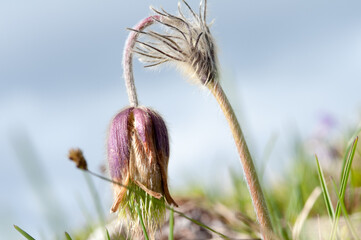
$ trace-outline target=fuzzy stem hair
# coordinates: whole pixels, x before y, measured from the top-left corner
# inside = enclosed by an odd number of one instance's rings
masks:
[[[128,36],[125,46],[123,54],[123,74],[127,91],[130,104],[130,106],[134,107],[138,106],[138,102],[135,84],[134,82],[133,65],[132,61],[133,57],[133,49],[137,41],[137,40],[139,33],[135,31],[131,31]],[[132,28],[138,31],[141,31],[155,22],[153,21],[159,20],[160,16],[156,15],[145,18]]]
[[[214,83],[210,82],[207,86],[214,96],[219,104],[227,120],[231,130],[240,158],[244,173],[252,200],[258,221],[261,227],[261,232],[265,240],[266,239],[271,239],[272,231],[272,226],[266,203],[264,196],[257,174],[253,161],[237,118],[231,105],[227,98],[227,97],[219,83],[217,82]]]

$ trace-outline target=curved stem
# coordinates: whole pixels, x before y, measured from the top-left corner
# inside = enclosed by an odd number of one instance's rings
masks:
[[[248,186],[250,193],[257,217],[259,223],[261,227],[261,232],[265,240],[266,239],[271,239],[272,231],[272,227],[270,218],[265,200],[258,177],[256,171],[251,155],[248,148],[242,131],[235,114],[223,90],[217,82],[213,84],[211,83],[207,85],[219,104],[226,118],[231,129],[232,134],[235,141],[242,165],[244,173]]]
[[[132,64],[133,54],[133,49],[136,43],[137,38],[139,33],[134,31],[133,31],[129,33],[127,40],[125,44],[123,55],[123,67],[124,71],[123,74],[125,81],[127,91],[130,104],[130,106],[134,107],[138,106],[138,101],[136,92],[136,88],[134,82],[133,68]],[[140,31],[154,23],[155,20],[159,20],[161,16],[155,15],[146,18],[140,21],[133,29]]]

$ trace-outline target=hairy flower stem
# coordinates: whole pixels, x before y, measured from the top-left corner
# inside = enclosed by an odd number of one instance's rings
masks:
[[[129,100],[131,108],[132,107],[137,107],[138,105],[138,101],[137,97],[135,83],[134,85],[133,65],[132,61],[133,57],[133,49],[136,43],[137,38],[139,34],[138,32],[132,31],[129,35],[125,44],[125,46],[123,54],[123,66],[124,72],[123,74],[125,82]],[[141,31],[155,22],[153,21],[159,20],[160,16],[154,15],[156,16],[151,16],[144,19],[139,22],[133,29],[136,30]]]
[[[209,83],[207,86],[210,90],[216,99],[220,106],[227,120],[234,138],[243,168],[244,173],[248,186],[255,210],[257,217],[259,223],[261,227],[261,232],[265,240],[266,239],[271,239],[272,226],[264,196],[261,187],[256,171],[251,155],[248,148],[242,131],[232,107],[227,98],[222,88],[218,82],[213,83]]]

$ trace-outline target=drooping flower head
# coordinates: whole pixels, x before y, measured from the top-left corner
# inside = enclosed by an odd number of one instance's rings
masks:
[[[147,63],[146,67],[151,67],[168,62],[176,63],[184,72],[188,74],[198,83],[205,85],[211,82],[218,81],[218,75],[216,51],[215,44],[206,21],[207,5],[207,1],[201,4],[198,15],[194,12],[187,2],[183,0],[184,4],[188,9],[191,17],[186,17],[183,13],[179,4],[177,16],[169,13],[164,10],[151,9],[160,17],[153,19],[165,28],[165,32],[161,33],[153,31],[141,31],[134,29],[130,29],[143,35],[146,39],[143,41],[138,41],[136,46],[134,52],[138,54],[141,60]]]
[[[165,123],[159,114],[149,108],[141,107],[130,107],[123,110],[115,116],[111,122],[109,130],[107,149],[109,168],[112,180],[123,185],[113,184],[114,194],[114,201],[111,210],[114,212],[119,209],[132,219],[137,217],[134,213],[134,204],[149,204],[149,199],[154,199],[153,203],[159,207],[151,210],[145,214],[157,215],[161,219],[164,215],[164,199],[170,204],[177,205],[169,193],[167,179],[167,172],[169,157],[169,141],[167,129]],[[152,228],[155,223],[151,222],[155,219],[149,219],[149,228]],[[147,195],[150,195],[148,199]],[[154,200],[159,199],[160,201]]]
[[[179,12],[177,16],[169,13],[162,9],[161,11],[152,9],[157,14],[141,21],[134,29],[129,29],[134,31],[128,39],[129,44],[125,51],[125,77],[128,94],[131,106],[137,106],[137,102],[134,83],[131,71],[126,71],[131,69],[132,52],[138,54],[141,60],[147,63],[146,67],[153,67],[167,62],[174,63],[181,69],[188,74],[199,84],[207,87],[215,97],[221,108],[230,126],[240,157],[252,200],[261,229],[262,234],[265,239],[271,239],[272,226],[264,197],[252,159],[236,116],[219,82],[216,53],[214,41],[209,30],[206,20],[207,1],[200,7],[199,14],[196,14],[190,7],[185,0],[182,0],[188,9],[191,16],[190,18],[186,17],[179,7]],[[145,29],[155,22],[159,23],[166,30],[161,32],[152,31]],[[143,36],[142,40],[138,40],[138,36]]]
[[[108,139],[108,157],[110,173],[113,180],[122,184],[114,184],[114,202],[112,208],[114,212],[118,210],[135,221],[137,217],[133,210],[139,205],[149,217],[144,220],[148,228],[154,229],[160,226],[161,221],[154,221],[154,218],[164,218],[165,202],[178,206],[169,194],[167,179],[167,171],[169,155],[169,141],[166,126],[160,115],[148,108],[138,107],[138,103],[132,67],[132,54],[137,53],[148,64],[146,68],[169,62],[177,63],[185,72],[190,74],[197,83],[210,87],[218,81],[217,61],[214,42],[206,22],[206,2],[201,6],[198,16],[187,3],[183,0],[184,4],[189,9],[190,18],[186,18],[180,8],[178,16],[170,14],[163,10],[159,11],[154,9],[155,15],[143,19],[134,27],[129,35],[125,45],[123,61],[124,75],[130,106],[116,115],[111,123]],[[167,30],[162,33],[153,31],[148,28],[156,23]],[[129,222],[136,225],[136,221]]]

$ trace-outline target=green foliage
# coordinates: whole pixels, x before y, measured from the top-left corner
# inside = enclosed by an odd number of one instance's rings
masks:
[[[165,200],[163,196],[160,200],[153,197],[148,194],[137,185],[133,183],[130,183],[125,197],[122,204],[119,209],[119,215],[125,219],[129,219],[128,224],[132,230],[135,232],[139,231],[139,227],[145,228],[150,235],[154,234],[156,229],[160,227],[164,223],[165,219]],[[140,222],[143,226],[138,226]]]
[[[169,224],[169,238],[167,239],[172,240],[174,239],[173,235],[174,227],[174,212],[173,207],[170,211]]]
[[[341,180],[340,191],[336,194],[339,196],[338,199],[334,218],[333,219],[333,223],[331,235],[331,239],[334,239],[336,235],[336,230],[338,226],[338,222],[340,217],[341,209],[341,205],[343,204],[343,200],[345,196],[348,178],[351,170],[352,161],[353,161],[357,145],[358,140],[358,136],[354,141],[352,145],[351,150],[348,154],[348,155],[347,159],[344,159],[343,164],[341,176]]]
[[[72,240],[71,236],[66,232],[65,231],[65,236],[67,240]]]
[[[111,240],[110,237],[108,230],[106,228],[106,234],[107,240]]]
[[[338,193],[337,196],[338,200],[341,204],[341,207],[343,215],[346,221],[347,226],[353,237],[353,239],[360,239],[357,234],[353,225],[347,212],[346,208],[344,204],[344,201],[339,197],[341,197],[338,192],[336,184],[332,181],[334,188],[335,192]]]
[[[354,217],[355,213],[360,213],[361,207],[361,194],[359,190],[361,185],[361,147],[357,146],[358,138],[350,142],[345,141],[337,143],[338,152],[329,164],[324,164],[323,159],[316,156],[316,164],[312,154],[305,147],[304,142],[298,139],[294,142],[294,158],[289,161],[291,164],[285,173],[280,173],[280,179],[275,185],[269,184],[264,188],[271,219],[274,227],[275,235],[280,239],[291,239],[295,224],[312,192],[317,186],[321,186],[323,198],[319,197],[311,207],[305,226],[298,237],[302,239],[307,239],[307,221],[325,217],[331,227],[327,231],[329,239],[346,238],[360,239],[358,230],[361,222]],[[151,239],[155,230],[164,223],[166,208],[170,211],[168,240],[174,239],[174,214],[184,217],[193,223],[224,238],[228,237],[210,226],[188,216],[180,211],[175,210],[171,207],[166,205],[163,198],[159,200],[152,197],[147,194],[135,184],[130,185],[119,214],[132,222],[130,231],[141,231],[146,239]],[[217,187],[208,190],[195,185],[190,185],[188,191],[183,193],[189,199],[202,199],[210,212],[216,204],[221,203],[235,213],[242,214],[243,218],[238,219],[238,222],[230,222],[229,226],[236,231],[246,234],[251,238],[257,238],[259,230],[257,226],[251,199],[245,181],[239,171],[231,170],[230,174],[233,186],[231,194],[225,194]],[[98,220],[88,222],[84,228],[73,233],[71,238],[69,234],[65,233],[66,239],[86,239],[100,223],[103,230],[106,221],[98,193],[95,190],[93,182],[87,177],[87,181],[98,215]],[[35,239],[20,228],[14,225],[17,231],[27,239]],[[110,240],[110,233],[105,229],[104,239]],[[332,182],[333,188],[327,186]],[[330,166],[340,166],[334,169]]]
[[[19,227],[15,225],[14,224],[14,228],[22,235],[27,239],[30,240],[34,240],[36,239],[31,236],[26,232]]]
[[[342,166],[342,173],[340,179],[340,189],[337,191],[329,191],[327,184],[327,179],[340,175],[327,165],[324,171],[316,155],[316,165],[312,159],[312,155],[307,151],[303,142],[296,139],[294,146],[294,159],[281,180],[265,189],[265,195],[276,235],[281,239],[292,239],[292,230],[296,220],[299,216],[308,198],[315,187],[321,186],[323,194],[323,198],[318,198],[312,207],[308,219],[316,219],[325,215],[329,217],[329,222],[336,230],[341,211],[349,231],[354,239],[358,239],[357,233],[355,225],[360,226],[360,222],[355,223],[349,215],[350,212],[359,212],[361,204],[361,192],[356,190],[357,186],[361,186],[361,166],[360,161],[353,161],[358,153],[357,149],[357,137],[354,144],[350,143],[343,148],[347,157],[339,158],[336,154],[332,164]],[[224,196],[218,199],[228,206],[250,217],[256,222],[256,218],[253,212],[251,200],[247,193],[247,187],[242,176],[238,173],[231,171],[230,173],[233,184],[233,194],[230,196]],[[249,232],[249,228],[236,228],[243,232]],[[347,184],[350,174],[351,184]],[[360,160],[360,152],[357,159]],[[337,202],[336,208],[333,205]],[[354,167],[352,161],[356,163]],[[347,204],[343,201],[347,199]],[[328,233],[332,231],[331,227]]]
[[[325,180],[323,172],[316,154],[316,162],[317,164],[319,177],[323,195],[327,211],[329,215],[330,219],[334,219],[335,214],[334,211],[332,204],[330,195],[327,188],[326,180]]]
[[[148,240],[149,240],[148,234],[145,226],[144,223],[141,211],[138,204],[135,204],[136,210],[138,214],[140,223],[141,223],[142,228],[144,236],[145,239]]]

